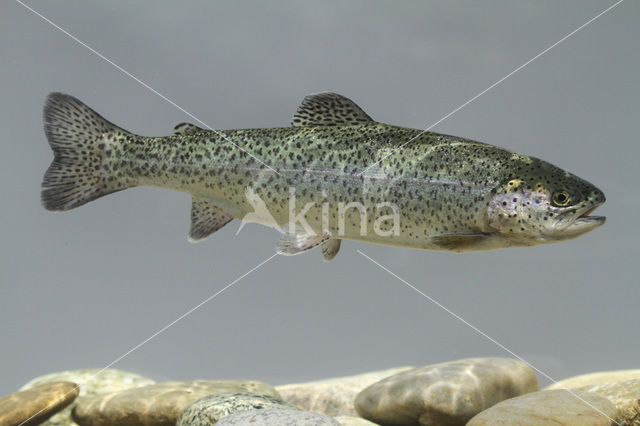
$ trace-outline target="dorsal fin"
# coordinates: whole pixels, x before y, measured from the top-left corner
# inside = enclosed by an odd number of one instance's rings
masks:
[[[347,125],[356,125],[368,122],[373,122],[373,119],[365,113],[362,109],[349,99],[336,93],[326,92],[306,96],[294,115],[292,122],[292,126],[324,126]]]
[[[187,135],[206,130],[190,123],[183,122],[175,126],[173,130],[174,130],[174,135]]]

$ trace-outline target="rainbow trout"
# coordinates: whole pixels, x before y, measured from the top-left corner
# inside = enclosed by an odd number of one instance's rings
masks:
[[[173,136],[149,137],[135,135],[106,120],[76,98],[60,93],[50,93],[44,108],[44,129],[55,158],[43,178],[41,198],[45,209],[63,212],[105,195],[139,185],[159,186],[192,194],[190,241],[201,241],[234,219],[277,227],[282,234],[277,247],[282,254],[297,254],[320,245],[326,261],[336,256],[343,238],[393,246],[462,252],[531,246],[575,238],[605,223],[605,218],[589,214],[606,200],[604,194],[592,184],[545,161],[472,140],[375,122],[350,99],[330,92],[307,96],[295,113],[291,127],[210,131],[185,122],[175,127]]]

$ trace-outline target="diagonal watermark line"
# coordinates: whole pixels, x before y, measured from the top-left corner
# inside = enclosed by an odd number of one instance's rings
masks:
[[[255,266],[234,280],[187,311],[136,345],[132,348],[121,355],[94,374],[89,377],[91,379],[99,375],[104,371],[123,359],[177,323],[237,283],[241,280],[267,263],[280,254],[280,252],[277,252],[272,255]],[[18,425],[21,426],[27,423],[32,419],[51,407],[55,402],[52,403],[42,409]],[[62,398],[75,391],[81,386],[77,384],[77,386],[65,394]]]
[[[437,121],[426,128],[417,135],[408,140],[399,146],[393,149],[381,158],[367,167],[355,176],[360,176],[379,163],[412,141],[416,139],[440,123],[453,115],[507,79],[569,38],[602,16],[610,11],[625,0],[619,0],[565,36],[542,51],[488,87],[453,110]]]
[[[273,168],[255,156],[250,152],[239,146],[222,133],[201,120],[197,117],[137,77],[99,52],[79,39],[75,36],[67,31],[20,0],[14,0],[19,4],[33,13],[49,24],[57,29],[108,63],[152,92],[196,121],[217,134],[267,168],[279,175],[281,175],[278,171]]]
[[[526,364],[531,368],[554,383],[558,382],[546,373],[539,369],[522,357],[517,354],[457,314],[446,307],[436,300],[426,294],[404,279],[396,274],[392,271],[358,249],[356,251],[361,255],[415,291],[457,319],[511,355]],[[619,426],[621,425],[592,404],[582,398],[570,389],[564,389],[587,405],[606,417],[614,423]]]

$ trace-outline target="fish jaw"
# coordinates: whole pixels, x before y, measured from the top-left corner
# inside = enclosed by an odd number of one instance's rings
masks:
[[[605,202],[603,201],[596,204],[584,207],[578,210],[571,211],[563,214],[552,231],[545,234],[545,239],[552,241],[561,241],[576,238],[589,232],[603,225],[606,221],[606,217],[602,216],[592,216],[591,213]]]
[[[580,217],[577,219],[565,229],[565,232],[569,232],[573,235],[578,236],[590,231],[598,227],[603,225],[606,221],[606,217],[602,216],[588,216],[584,217]]]

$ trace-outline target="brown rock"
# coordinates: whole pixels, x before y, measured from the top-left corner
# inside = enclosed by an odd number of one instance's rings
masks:
[[[303,383],[277,386],[276,389],[285,401],[292,403],[307,411],[321,413],[330,416],[344,415],[349,416],[357,416],[354,406],[354,400],[357,394],[370,385],[392,375],[412,369],[414,367],[401,367],[357,375]]]
[[[501,402],[475,416],[468,422],[466,426],[497,426],[501,425],[518,426],[610,426],[618,411],[613,404],[603,396],[578,390],[571,391],[559,389],[560,390],[547,390],[528,394]]]
[[[618,409],[618,414],[616,421],[622,426],[640,426],[640,379],[627,380],[584,387],[579,389],[585,391],[596,393],[609,399]]]
[[[75,383],[69,382],[56,382],[45,384],[9,395],[0,399],[0,425],[5,426],[16,426],[21,424],[24,426],[31,426],[39,424],[67,406],[76,398],[79,392],[78,387]]]
[[[520,361],[508,358],[474,358],[437,364],[414,369],[386,378],[366,388],[356,397],[355,408],[361,416],[376,423],[392,426],[423,425],[463,425],[476,414],[505,399],[539,390],[539,385],[536,375],[528,365]]]
[[[168,382],[96,396],[79,402],[73,412],[73,418],[80,426],[107,426],[111,425],[126,426],[136,426],[140,425],[151,426],[173,426],[182,412],[197,400],[213,394],[245,392],[280,397],[277,391],[264,383],[252,381],[243,381],[223,380],[217,381],[197,380],[182,382]]]
[[[46,383],[61,381],[69,381],[79,384],[80,388],[80,392],[78,398],[66,408],[53,416],[41,425],[44,426],[73,426],[77,425],[71,417],[71,412],[77,403],[81,402],[84,398],[89,397],[103,393],[112,392],[154,384],[155,381],[137,374],[125,371],[114,369],[78,369],[80,370],[63,371],[49,374],[35,378],[30,381],[21,388],[22,391]]]
[[[545,390],[562,389],[573,389],[621,381],[633,379],[640,379],[640,369],[636,369],[634,370],[620,370],[585,374],[571,377],[557,382],[547,387]]]

